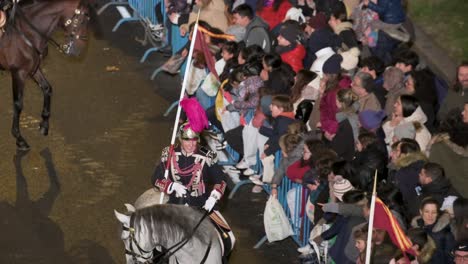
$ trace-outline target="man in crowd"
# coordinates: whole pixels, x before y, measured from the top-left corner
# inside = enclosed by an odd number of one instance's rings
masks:
[[[233,17],[234,23],[246,29],[245,35],[243,40],[247,46],[257,45],[261,47],[266,53],[269,53],[271,49],[271,40],[268,31],[269,27],[267,23],[263,21],[260,17],[256,16],[253,10],[250,6],[246,4],[242,4],[237,7],[233,10]]]
[[[457,80],[453,88],[449,90],[445,99],[442,104],[438,113],[438,119],[443,121],[449,110],[456,107],[463,108],[465,103],[468,102],[468,61],[465,61],[458,67],[457,72]]]

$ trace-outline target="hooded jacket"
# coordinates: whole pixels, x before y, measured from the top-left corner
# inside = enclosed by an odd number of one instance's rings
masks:
[[[390,125],[390,121],[385,123],[383,126],[383,129],[385,133],[385,142],[389,145],[393,144],[393,140],[394,132],[395,128],[401,125],[409,123],[419,123],[419,128],[416,129],[416,134],[415,139],[418,143],[420,147],[422,152],[425,152],[429,144],[431,139],[431,135],[427,128],[426,128],[424,124],[427,120],[427,117],[423,111],[421,107],[418,107],[413,114],[408,117],[405,117],[398,125],[394,127]]]
[[[271,40],[268,32],[269,28],[268,24],[259,17],[255,16],[247,26],[245,35],[244,40],[247,46],[257,45],[261,47],[268,54],[271,50]]]
[[[429,236],[431,236],[436,244],[436,250],[429,263],[431,264],[448,263],[454,263],[453,258],[450,253],[455,248],[456,244],[455,238],[450,230],[450,226],[448,222],[442,227],[438,224],[440,217],[434,224],[430,225],[424,225],[423,219],[419,216],[413,219],[411,223],[411,227],[419,227],[424,229]],[[438,230],[436,232],[435,226],[438,226]]]

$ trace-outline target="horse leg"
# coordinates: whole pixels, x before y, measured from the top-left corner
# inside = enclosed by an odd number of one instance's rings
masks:
[[[52,88],[50,84],[45,77],[40,68],[39,68],[33,76],[32,76],[37,85],[42,89],[43,93],[43,104],[42,115],[41,113],[42,120],[39,127],[40,131],[44,136],[48,135],[49,126],[50,110],[51,100]]]
[[[20,117],[23,107],[23,95],[25,80],[27,76],[26,72],[22,70],[16,70],[12,72],[12,78],[13,100],[13,111],[14,109],[12,127],[11,131],[12,135],[16,138],[16,143],[18,150],[24,151],[29,150],[29,146],[25,139],[21,136],[19,125]]]

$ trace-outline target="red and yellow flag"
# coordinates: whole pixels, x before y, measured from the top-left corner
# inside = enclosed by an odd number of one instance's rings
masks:
[[[375,201],[374,220],[373,227],[375,228],[382,229],[386,230],[391,239],[394,244],[404,252],[413,253],[411,249],[412,244],[408,237],[406,236],[398,222],[393,215],[387,206],[377,197]]]

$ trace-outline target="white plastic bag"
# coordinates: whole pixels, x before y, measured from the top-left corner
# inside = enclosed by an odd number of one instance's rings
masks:
[[[269,242],[272,242],[282,240],[294,234],[291,226],[285,213],[278,200],[274,197],[270,197],[266,204],[264,215],[264,225],[267,238]]]
[[[263,174],[262,181],[266,183],[271,183],[272,180],[274,175],[274,159],[275,159],[274,155],[270,155],[261,160],[261,161],[263,165],[264,171],[263,169]]]

